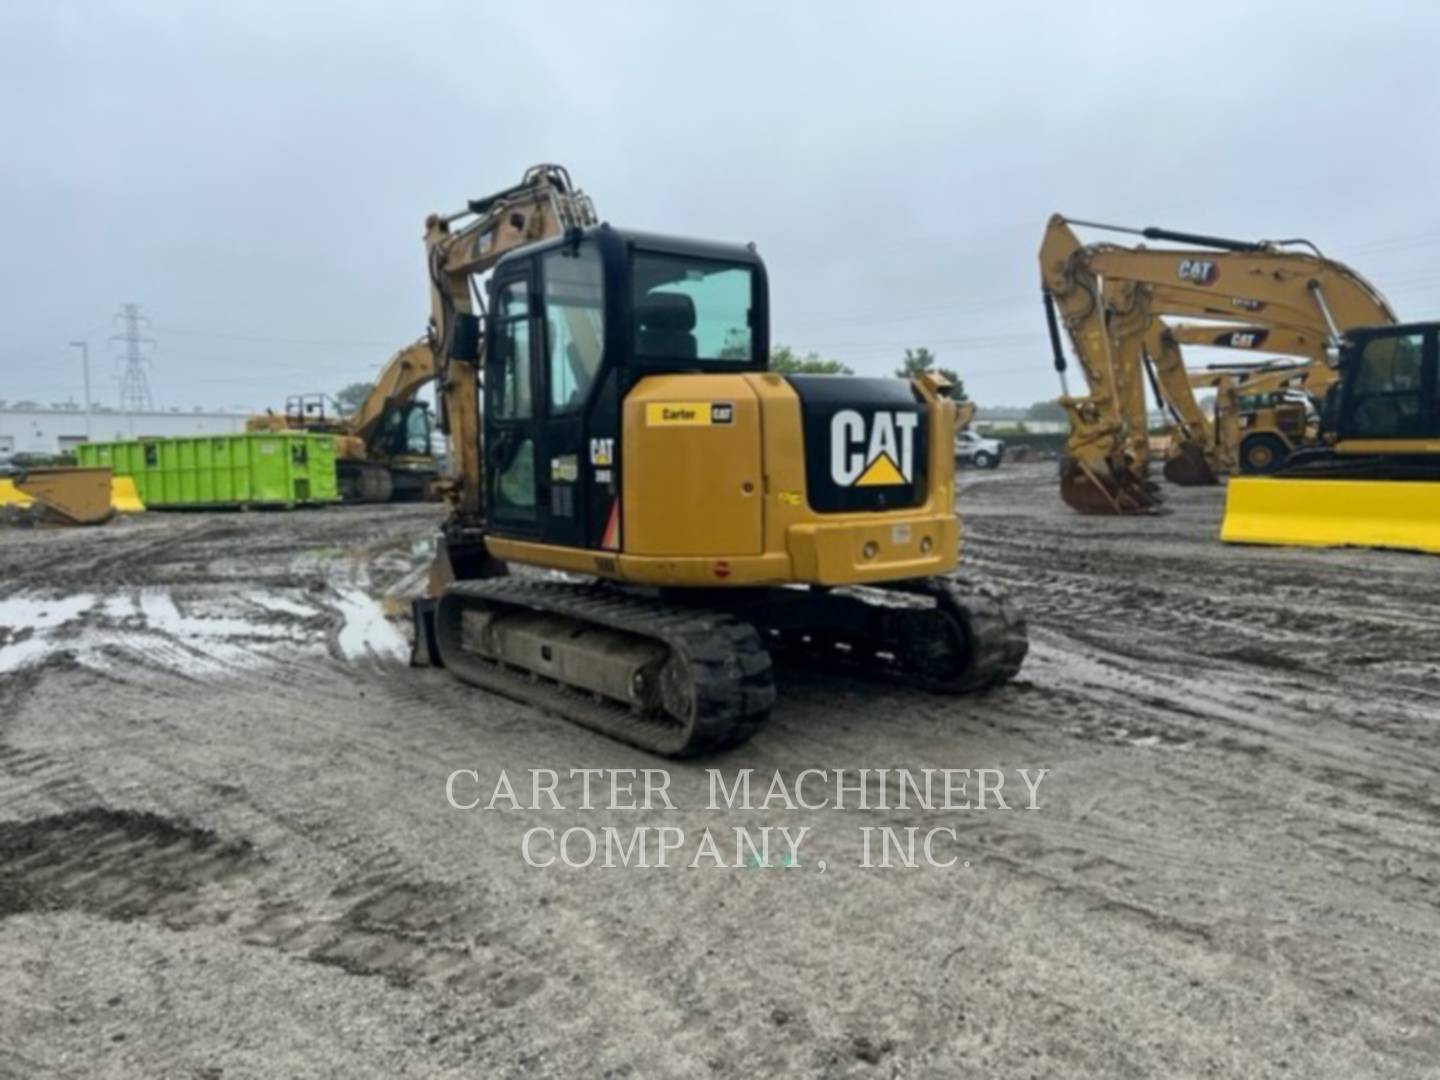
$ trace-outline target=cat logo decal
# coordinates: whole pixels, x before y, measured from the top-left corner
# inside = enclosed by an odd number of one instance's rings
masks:
[[[921,416],[913,412],[877,411],[866,416],[856,410],[846,409],[835,413],[830,424],[831,479],[840,487],[877,487],[910,485],[914,478],[915,433]]]

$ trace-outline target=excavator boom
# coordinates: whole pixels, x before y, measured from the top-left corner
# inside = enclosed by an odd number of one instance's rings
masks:
[[[469,200],[464,209],[448,214],[432,213],[426,220],[424,238],[430,283],[431,315],[427,338],[437,381],[441,431],[446,435],[451,471],[443,490],[453,509],[430,577],[433,592],[453,579],[490,576],[503,570],[485,548],[483,506],[484,464],[481,457],[481,421],[478,393],[483,362],[483,340],[480,317],[483,313],[473,279],[494,267],[509,252],[598,222],[592,200],[573,185],[567,170],[558,165],[544,164],[528,168],[520,183],[486,197]]]

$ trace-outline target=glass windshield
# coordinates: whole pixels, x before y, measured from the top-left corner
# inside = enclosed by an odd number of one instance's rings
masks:
[[[575,411],[584,404],[602,361],[604,333],[603,302],[603,276],[599,256],[593,247],[587,244],[573,251],[568,249],[548,254],[543,259],[549,404],[552,416]]]
[[[1422,395],[1424,336],[1418,333],[1380,335],[1366,342],[1358,367],[1352,374],[1349,392],[1351,399],[1350,429],[1346,434],[1356,437],[1415,437],[1425,434],[1425,403]]]
[[[431,453],[431,427],[429,411],[425,404],[415,403],[408,412],[406,419],[405,446],[406,452],[413,455],[427,455]]]
[[[730,361],[743,364],[754,359],[753,314],[754,275],[751,266],[716,261],[640,252],[634,257],[634,293],[636,355],[671,360]]]

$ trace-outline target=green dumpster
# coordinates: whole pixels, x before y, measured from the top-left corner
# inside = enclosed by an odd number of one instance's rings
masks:
[[[291,507],[339,502],[333,437],[327,434],[259,432],[209,436],[153,438],[80,444],[76,452],[81,466],[110,468],[115,476],[132,476],[146,508]]]

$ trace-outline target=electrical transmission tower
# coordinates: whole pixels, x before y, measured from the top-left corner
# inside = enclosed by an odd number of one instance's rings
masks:
[[[120,409],[127,413],[153,411],[153,401],[148,382],[147,369],[151,361],[145,350],[147,346],[153,348],[156,344],[153,338],[143,336],[141,327],[148,327],[150,321],[141,314],[139,304],[127,303],[114,318],[123,325],[123,331],[111,337],[110,342],[123,344],[123,354],[117,358],[123,365],[120,377]]]

